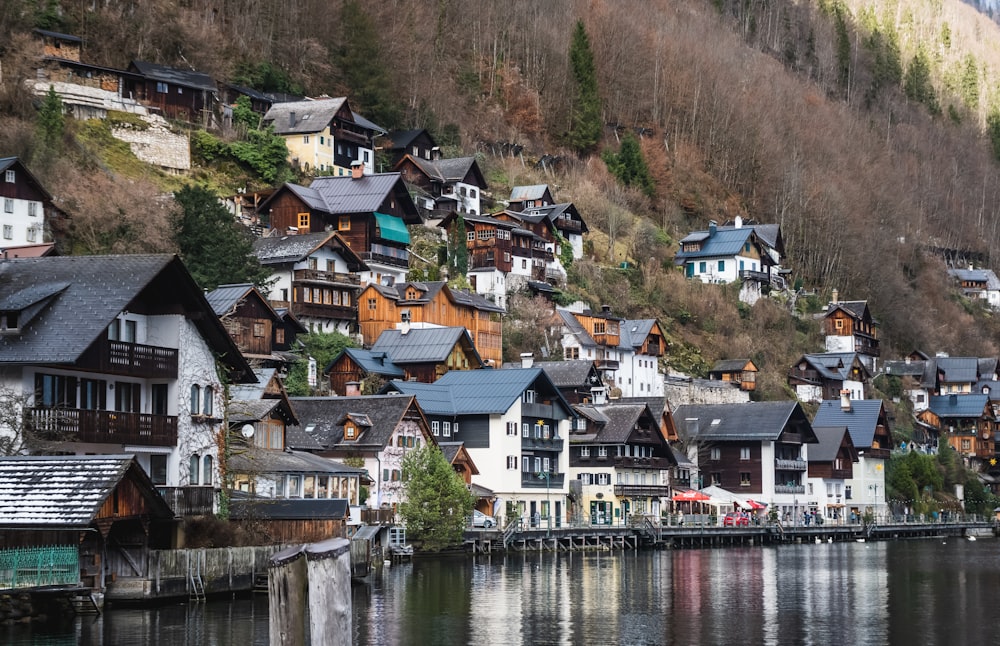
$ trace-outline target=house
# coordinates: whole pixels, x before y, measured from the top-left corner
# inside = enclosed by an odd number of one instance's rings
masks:
[[[313,99],[272,104],[263,117],[263,125],[272,127],[275,133],[285,139],[291,165],[308,173],[330,173],[337,176],[350,176],[354,163],[359,163],[365,174],[374,174],[374,139],[382,131],[368,121],[359,122],[345,97],[334,98],[324,96]]]
[[[214,124],[214,116],[218,99],[218,90],[216,82],[207,74],[196,71],[170,67],[144,61],[133,60],[122,77],[122,94],[157,110],[163,117],[201,124],[206,127]]]
[[[410,237],[405,225],[421,223],[418,212],[399,173],[364,174],[362,166],[354,166],[352,175],[343,177],[317,176],[308,187],[286,183],[260,204],[258,211],[280,235],[335,231],[369,268],[360,275],[361,283],[390,285],[404,280],[409,267],[409,251]]]
[[[512,263],[508,278],[509,289],[514,290],[523,288],[528,281],[543,281],[555,285],[566,282],[566,270],[556,252],[558,241],[556,228],[548,218],[546,213],[534,213],[506,210],[492,215],[496,219],[515,225],[511,232],[511,247]]]
[[[518,518],[530,525],[561,526],[568,515],[568,454],[566,442],[574,412],[542,369],[533,367],[523,369],[451,371],[432,384],[396,380],[386,386],[386,390],[416,397],[430,422],[433,435],[443,441],[461,441],[481,472],[473,478],[473,483],[489,490],[500,500],[507,518]]]
[[[959,286],[963,295],[969,298],[983,300],[988,307],[994,309],[1000,309],[1000,280],[992,269],[977,269],[970,266],[966,268],[956,268],[948,269],[948,273]]]
[[[0,258],[35,257],[49,253],[53,250],[53,228],[58,232],[61,228],[62,212],[53,205],[52,197],[17,157],[0,158],[0,173],[2,177],[0,184],[0,196],[3,202],[3,210],[0,216]]]
[[[339,396],[376,395],[388,381],[404,378],[405,374],[403,368],[394,363],[386,353],[359,348],[346,348],[323,370],[329,381],[330,394]]]
[[[852,442],[848,427],[819,427],[814,426],[813,430],[819,443],[809,447],[808,464],[807,496],[817,501],[817,507],[811,511],[832,522],[844,519],[845,500],[844,495],[845,488],[853,477],[853,467],[859,460],[858,453]]]
[[[780,233],[771,233],[776,247],[772,247],[757,230],[761,225],[744,225],[738,217],[734,226],[721,226],[712,221],[707,230],[692,232],[680,241],[680,249],[675,256],[675,264],[684,268],[685,276],[699,279],[705,283],[726,284],[741,281],[740,300],[752,304],[773,287],[784,288],[784,280],[779,271],[779,265],[783,250]]]
[[[477,215],[483,212],[481,204],[482,192],[489,187],[474,157],[429,160],[405,154],[393,167],[393,172],[399,172],[406,183],[416,188],[416,193],[427,196],[416,200],[426,216],[437,217],[450,213]]]
[[[502,317],[505,312],[503,308],[476,294],[450,287],[443,281],[402,282],[390,287],[373,284],[366,286],[359,297],[358,322],[365,345],[372,346],[385,330],[393,330],[400,326],[419,327],[463,327],[467,329],[481,358],[486,364],[496,366],[502,364]]]
[[[388,134],[389,143],[386,147],[390,155],[390,164],[393,168],[404,156],[408,155],[413,158],[429,161],[440,159],[440,148],[426,129],[412,129],[400,131],[393,131]]]
[[[361,278],[370,268],[337,232],[320,232],[257,238],[253,245],[253,252],[262,265],[272,270],[272,278],[268,283],[266,296],[273,307],[287,309],[304,328],[328,333],[333,331],[348,334],[356,332],[358,294],[361,289]]]
[[[250,101],[250,107],[256,113],[262,115],[266,114],[274,104],[303,101],[305,97],[278,92],[264,92],[249,87],[236,84],[225,84],[222,88],[224,102],[230,106],[235,105],[240,97],[247,97]]]
[[[535,185],[517,186],[513,187],[508,203],[507,208],[512,211],[519,212],[525,212],[532,208],[540,208],[555,204],[555,200],[547,184]]]
[[[558,238],[561,237],[572,250],[572,259],[577,260],[583,258],[583,235],[589,232],[589,229],[573,203],[561,203],[537,207],[528,207],[521,212],[529,216],[542,216],[550,223],[557,235],[557,241],[553,249],[556,256],[561,258],[562,250],[562,243]]]
[[[594,525],[610,525],[616,522],[627,522],[632,513],[660,517],[663,500],[671,498],[670,471],[678,465],[667,440],[660,431],[659,420],[647,404],[610,402],[602,404],[576,404],[574,408],[578,416],[569,434],[569,471],[572,512],[579,511]]]
[[[503,368],[524,367],[538,367],[544,370],[546,374],[570,404],[589,404],[607,400],[607,388],[604,384],[593,360],[572,360],[535,362],[528,357],[523,357],[521,364],[504,364]]]
[[[798,402],[769,401],[744,404],[684,405],[675,408],[674,413],[680,440],[688,456],[698,467],[698,488],[714,485],[748,498],[763,502],[783,516],[796,517],[807,509],[818,506],[818,498],[807,496],[807,469],[808,452],[818,440],[804,411]]]
[[[927,439],[929,444],[935,445],[938,438],[944,438],[951,447],[962,456],[966,466],[979,470],[990,460],[996,458],[995,439],[998,423],[989,395],[980,393],[962,394],[951,394],[929,396],[928,407],[915,416],[929,435]]]
[[[751,392],[756,389],[756,376],[759,368],[749,359],[718,360],[708,374],[709,379],[732,383],[744,391]]]
[[[842,390],[847,390],[851,399],[863,399],[866,385],[870,382],[872,376],[867,367],[856,352],[832,352],[826,353],[802,355],[795,363],[789,372],[787,379],[788,385],[794,389],[799,400],[807,402],[817,402],[838,398]]]
[[[24,450],[78,455],[128,452],[134,456],[168,500],[183,500],[181,507],[193,513],[213,513],[219,480],[220,432],[223,415],[224,378],[229,384],[255,381],[253,372],[180,259],[170,255],[51,257],[0,261],[0,365],[3,369],[2,386],[26,407],[22,428],[0,428],[0,433],[24,442]]]
[[[665,354],[666,346],[665,337],[656,319],[625,320],[612,314],[610,306],[604,305],[599,313],[591,310],[574,311],[557,307],[556,313],[562,320],[562,345],[565,358],[571,360],[592,360],[607,386],[612,389],[611,396],[662,396],[664,391],[663,377],[659,367],[659,358]]]
[[[448,213],[438,224],[445,230],[450,239],[465,239],[468,252],[468,269],[466,274],[473,291],[505,308],[508,291],[508,275],[514,271],[515,263],[523,262],[526,269],[532,260],[530,246],[520,247],[522,257],[515,259],[514,246],[515,229],[524,234],[518,239],[527,238],[531,233],[519,229],[517,223],[497,219],[491,216],[461,216],[456,213]],[[460,224],[465,228],[461,233],[455,230]]]
[[[837,290],[833,290],[831,302],[824,312],[819,315],[822,319],[821,332],[825,338],[826,351],[834,353],[843,352],[853,352],[858,354],[868,370],[874,374],[878,357],[880,356],[880,347],[877,332],[877,323],[872,316],[866,301],[839,301]]]
[[[284,343],[285,327],[281,317],[255,287],[249,283],[222,285],[205,295],[207,300],[244,357],[253,364],[265,367],[285,367],[286,358],[275,353],[276,342]]]
[[[99,610],[102,605],[104,593],[118,581],[124,582],[138,571],[144,572],[150,549],[171,549],[176,527],[174,514],[133,455],[73,455],[0,457],[0,563],[6,564],[0,571],[0,589],[10,589],[61,586],[92,600]],[[32,564],[22,569],[10,565],[19,562]]]
[[[275,310],[281,320],[282,333],[275,329],[274,351],[290,362],[297,360],[298,356],[294,352],[298,335],[310,332],[291,312],[287,307],[276,307]]]
[[[887,411],[882,400],[851,400],[845,391],[839,399],[822,401],[812,423],[814,427],[847,427],[853,444],[858,453],[858,461],[849,480],[845,479],[844,492],[845,513],[854,512],[859,518],[872,513],[877,519],[887,511],[885,480],[885,469],[894,445]]]
[[[899,380],[902,391],[910,401],[913,407],[914,414],[926,409],[929,393],[935,392],[936,376],[935,364],[926,357],[917,359],[908,356],[903,360],[888,360],[883,363],[884,373],[888,376]]]
[[[293,450],[304,447],[320,456],[348,464],[356,464],[373,478],[373,490],[366,487],[362,492],[361,503],[372,509],[387,508],[394,512],[405,497],[405,487],[401,477],[403,456],[409,451],[436,441],[424,413],[414,397],[391,395],[346,397],[292,397],[291,401],[299,418],[300,426],[290,429],[296,433],[293,443],[288,446]]]

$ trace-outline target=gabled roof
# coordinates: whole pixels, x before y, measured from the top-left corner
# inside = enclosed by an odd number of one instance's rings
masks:
[[[23,173],[34,187],[44,196],[47,201],[52,199],[50,194],[37,179],[20,160],[17,156],[0,158],[0,173],[17,166],[18,173]]]
[[[365,175],[356,179],[350,176],[323,176],[315,178],[310,185],[322,198],[328,212],[336,214],[365,213],[373,213],[379,210],[382,205],[397,188],[402,191],[401,195],[409,202],[409,208],[404,204],[400,206],[408,213],[417,214],[416,208],[410,200],[400,173],[378,173]],[[419,217],[406,223],[419,223]]]
[[[979,378],[979,360],[974,357],[936,357],[935,360],[938,374],[940,375],[941,381],[949,383],[975,383]]]
[[[700,442],[713,441],[775,441],[787,430],[800,432],[807,443],[816,441],[807,418],[798,402],[788,401],[771,401],[746,403],[705,405],[681,405],[674,410],[673,415],[682,439]]]
[[[963,282],[970,282],[983,283],[986,290],[1000,290],[1000,280],[993,270],[985,269],[949,269],[948,273],[955,278]]]
[[[675,257],[680,265],[686,260],[697,258],[724,257],[731,257],[742,254],[746,243],[756,241],[756,235],[752,227],[731,228],[718,228],[713,235],[707,235],[708,232],[696,232],[686,237],[680,241],[682,246]],[[683,244],[694,241],[705,241],[700,250],[694,251],[683,251]]]
[[[423,410],[429,415],[500,414],[509,410],[526,390],[533,389],[546,393],[546,398],[561,406],[568,416],[572,416],[572,409],[546,374],[538,367],[523,369],[449,371],[432,384],[392,381],[386,388],[417,397]]]
[[[405,373],[403,369],[394,363],[385,352],[369,350],[358,348],[346,348],[325,367],[325,373],[329,373],[340,360],[342,356],[347,356],[365,373],[377,375],[390,379],[404,377]]]
[[[0,458],[0,527],[13,528],[50,527],[85,528],[94,520],[105,501],[126,475],[139,481],[150,510],[156,518],[170,519],[174,514],[132,455],[100,455],[95,456],[56,456],[6,457]]]
[[[280,322],[281,318],[271,306],[267,299],[263,297],[252,283],[242,283],[222,285],[206,294],[206,298],[216,315],[222,318],[233,313],[235,309],[245,298],[252,297],[260,303],[270,315],[271,319],[276,322]]]
[[[542,199],[549,188],[547,184],[537,184],[539,185],[517,186],[513,187],[509,202],[520,202],[528,200],[535,200]]]
[[[560,216],[566,215],[569,219],[580,223],[582,233],[588,233],[589,229],[577,210],[573,203],[561,203],[542,206],[527,207],[525,214],[537,214],[544,215],[547,221],[558,229],[559,225]]]
[[[710,371],[710,373],[723,373],[740,372],[746,369],[747,365],[753,362],[749,359],[729,359],[727,360],[720,360],[716,362]]]
[[[385,297],[397,302],[398,307],[408,304],[418,305],[428,303],[433,300],[436,295],[443,290],[448,298],[454,303],[463,305],[477,310],[501,313],[506,313],[505,309],[481,295],[472,293],[465,290],[448,287],[446,281],[409,281],[397,283],[392,286],[383,286],[369,283],[369,288],[374,288]],[[407,293],[411,286],[416,292],[416,297],[412,299],[407,298]]]
[[[356,125],[372,131],[377,135],[383,135],[387,133],[386,129],[357,113],[352,111],[353,118]]]
[[[429,133],[424,129],[412,129],[410,130],[393,131],[389,133],[393,149],[399,149],[408,147],[414,140],[424,133],[433,144],[433,139]]]
[[[808,462],[832,462],[838,456],[846,435],[853,461],[857,461],[857,453],[851,440],[849,431],[846,426],[828,427],[821,427],[813,426],[813,430],[819,442],[817,445],[811,445],[808,450]]]
[[[330,125],[341,109],[348,100],[344,97],[279,103],[273,103],[263,118],[264,124],[271,123],[275,133],[281,135],[304,134],[320,132]]]
[[[854,446],[859,450],[865,450],[871,447],[883,410],[883,400],[851,400],[849,410],[843,409],[841,400],[825,400],[820,403],[819,408],[813,420],[813,425],[823,427],[838,427],[845,426],[849,429]]]
[[[989,401],[989,395],[981,394],[956,394],[932,396],[928,398],[928,409],[940,418],[981,418]]]
[[[652,331],[652,329],[657,323],[657,319],[641,319],[633,320],[625,319],[620,324],[620,336],[619,347],[637,349],[641,347]]]
[[[437,327],[433,328],[413,328],[404,334],[400,329],[384,330],[372,346],[371,352],[384,352],[394,364],[401,365],[416,363],[440,363],[447,359],[456,345],[460,343],[466,351],[473,355],[475,363],[471,367],[479,367],[483,365],[469,332],[465,327]]]
[[[260,237],[254,240],[252,251],[262,265],[271,265],[301,262],[325,246],[329,246],[344,259],[351,271],[363,271],[369,268],[358,254],[354,252],[338,233],[325,231],[323,232],[292,235]]]
[[[170,84],[212,92],[217,92],[217,86],[214,80],[208,74],[200,72],[175,68],[143,61],[133,60],[132,65],[141,75],[150,80],[165,82]]]
[[[556,308],[556,312],[569,332],[574,336],[579,344],[583,347],[597,347],[597,344],[572,312],[560,308]]]
[[[839,302],[830,304],[827,311],[824,316],[828,317],[838,310],[843,311],[856,320],[864,320],[871,317],[868,307],[867,301],[837,301]]]
[[[233,451],[228,459],[227,466],[228,470],[235,473],[274,474],[296,473],[325,475],[362,476],[366,474],[365,469],[346,465],[340,462],[302,451],[267,449],[255,446],[249,446]]]
[[[417,157],[407,154],[396,164],[396,168],[406,160],[410,160],[430,180],[441,183],[464,182],[471,172],[474,176],[473,181],[469,182],[483,188],[487,188],[487,183],[474,157],[466,157],[430,160]]]
[[[359,450],[380,451],[385,448],[397,426],[402,420],[405,414],[412,409],[422,415],[421,409],[414,397],[395,395],[375,395],[348,397],[292,397],[291,401],[300,420],[299,428],[305,431],[325,450],[350,448]],[[371,423],[371,427],[363,431],[357,440],[344,440],[342,421],[348,415],[366,415]]]
[[[812,366],[823,379],[838,381],[850,379],[851,369],[857,365],[863,372],[862,378],[867,378],[871,376],[866,366],[858,358],[858,353],[852,352],[845,352],[841,353],[821,353],[804,355],[796,362],[796,366],[803,361]]]
[[[609,420],[599,431],[596,438],[597,443],[614,444],[626,443],[636,426],[643,415],[649,415],[650,429],[655,432],[656,436],[662,438],[659,432],[659,422],[645,404],[639,404],[610,403],[599,407],[599,411]]]
[[[450,442],[439,442],[438,445],[443,454],[450,464],[454,465],[457,458],[462,457],[465,463],[469,466],[471,475],[479,475],[479,471],[467,449],[464,447],[464,442],[456,441]],[[493,492],[482,487],[483,493],[491,493]]]
[[[555,385],[560,388],[565,388],[585,386],[592,387],[599,387],[603,385],[599,374],[596,369],[593,360],[565,360],[563,361],[554,361],[534,362],[533,366],[542,368]],[[520,367],[515,364],[505,364],[504,368]]]
[[[42,308],[22,329],[21,334],[0,334],[0,364],[71,364],[77,361],[93,342],[105,334],[110,323],[125,309],[153,308],[168,303],[177,303],[220,358],[240,374],[239,380],[253,380],[252,370],[212,309],[201,290],[176,255],[120,255],[116,256],[56,256],[0,261],[0,302],[23,300],[25,287],[39,285],[40,293],[52,294],[45,301]]]
[[[762,243],[782,254],[784,253],[784,247],[779,224],[744,224],[739,227],[732,225],[719,226],[718,230],[733,230],[739,228],[749,228],[753,230]]]

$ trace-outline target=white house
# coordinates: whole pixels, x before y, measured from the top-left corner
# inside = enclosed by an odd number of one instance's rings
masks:
[[[3,204],[0,213],[0,257],[27,257],[41,255],[51,248],[51,236],[48,229],[49,219],[58,213],[52,203],[52,198],[17,157],[0,158],[0,198]]]

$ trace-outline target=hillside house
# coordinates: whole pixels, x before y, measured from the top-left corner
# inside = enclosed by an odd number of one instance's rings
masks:
[[[513,243],[514,231],[520,229],[516,223],[500,220],[490,216],[459,216],[453,212],[443,218],[439,225],[451,236],[459,235],[465,239],[468,252],[468,264],[467,277],[474,292],[482,295],[505,308],[508,290],[508,276],[513,270],[515,261]],[[528,255],[516,261],[523,260],[526,267],[531,259],[529,250]],[[457,234],[455,228],[459,226],[460,221],[464,226],[464,232]]]
[[[502,317],[505,312],[503,308],[478,295],[450,287],[443,281],[399,283],[391,287],[370,284],[362,292],[359,298],[358,321],[365,345],[372,346],[385,330],[394,330],[401,326],[420,327],[463,327],[467,329],[482,360],[489,365],[498,366],[502,364]]]
[[[481,474],[473,477],[473,483],[489,490],[506,503],[504,516],[522,518],[526,525],[537,526],[538,522],[557,528],[567,519],[568,461],[566,440],[574,413],[559,391],[540,368],[521,369],[451,371],[432,384],[396,380],[387,385],[387,392],[393,391],[416,397],[431,423],[432,432],[443,441],[461,441],[478,467]]]
[[[286,183],[262,202],[258,209],[259,216],[281,235],[336,231],[347,245],[369,266],[360,275],[361,283],[390,285],[405,280],[409,265],[410,235],[405,225],[421,223],[420,216],[399,173],[365,174],[362,166],[355,165],[351,176],[338,177],[324,176],[315,178],[309,187]]]
[[[51,195],[46,190],[17,157],[0,158],[0,198],[4,204],[0,216],[0,258],[35,257],[49,253],[53,248],[53,228],[58,232],[61,226],[62,212],[54,206]]]
[[[207,74],[200,72],[175,68],[144,61],[133,60],[127,69],[128,74],[122,76],[122,94],[156,110],[162,117],[201,124],[204,128],[215,125],[215,117],[218,100],[218,90],[216,82]]]
[[[416,203],[422,210],[426,219],[435,217],[439,218],[450,213],[459,213],[477,215],[483,213],[481,202],[482,192],[489,187],[474,157],[429,160],[405,154],[393,167],[393,172],[399,172],[406,183],[415,189]]]
[[[852,472],[852,477],[844,481],[844,492],[845,514],[853,512],[862,518],[867,512],[879,517],[887,511],[885,480],[886,474],[885,469],[894,445],[887,411],[882,400],[851,400],[845,391],[839,399],[822,401],[812,423],[814,427],[847,427],[853,444],[858,453],[858,461]]]
[[[263,124],[272,126],[275,133],[284,138],[289,152],[289,164],[309,174],[330,173],[336,176],[350,176],[354,164],[359,163],[364,173],[370,175],[374,173],[374,139],[383,131],[366,120],[359,122],[345,97],[335,98],[325,96],[312,99],[272,104],[263,117]]]
[[[515,225],[511,232],[511,247],[512,263],[508,278],[509,290],[522,289],[528,281],[542,281],[555,285],[564,283],[566,279],[566,272],[559,257],[556,253],[557,240],[555,227],[543,213],[535,214],[507,210],[494,214],[494,218]]]
[[[709,379],[732,383],[744,391],[751,392],[756,389],[756,376],[759,371],[755,364],[749,359],[719,360],[708,373]]]
[[[132,453],[178,514],[214,513],[219,474],[219,432],[223,416],[223,378],[231,384],[256,381],[253,372],[180,259],[169,255],[130,255],[126,256],[70,256],[0,261],[0,364],[3,368],[3,386],[25,402],[23,428],[2,428],[0,433],[20,435],[28,451],[76,455]]]
[[[957,394],[937,395],[929,397],[927,409],[920,412],[916,417],[922,428],[927,434],[927,444],[936,445],[938,439],[943,438],[961,456],[968,467],[979,470],[990,460],[996,458],[995,437],[998,425],[996,416],[988,394],[975,393],[971,394]]]
[[[529,356],[523,358],[520,364],[504,364],[503,368],[526,367],[538,367],[544,370],[546,374],[570,404],[593,404],[606,402],[608,398],[608,391],[593,360],[584,360],[542,361],[536,362]]]
[[[880,351],[880,346],[877,331],[877,323],[871,314],[866,301],[839,301],[837,290],[833,290],[831,301],[824,313],[818,315],[822,318],[821,331],[825,338],[826,351],[832,353],[857,353],[868,370],[874,374]]]
[[[854,464],[859,462],[858,453],[852,442],[850,433],[847,427],[819,427],[814,426],[813,430],[818,440],[818,444],[809,446],[808,465],[807,496],[818,504],[811,510],[825,519],[834,522],[844,518],[845,503],[844,492],[853,477]]]
[[[275,342],[279,340],[284,341],[284,325],[280,316],[252,284],[241,284],[221,285],[216,289],[206,294],[206,298],[244,357],[253,365],[264,367],[285,367],[286,357],[275,353]]]
[[[865,387],[870,382],[872,375],[858,354],[853,352],[833,352],[802,355],[794,364],[788,374],[787,381],[788,385],[795,390],[797,396],[800,401],[817,403],[824,400],[834,399],[840,396],[841,391],[847,390],[851,399],[864,399]]]
[[[390,155],[390,167],[394,167],[404,156],[408,155],[413,158],[429,161],[434,161],[440,158],[441,154],[440,148],[427,130],[423,129],[409,129],[411,130],[393,131],[386,136],[389,142],[384,148]]]
[[[272,278],[268,283],[267,298],[273,307],[287,309],[302,326],[319,331],[351,334],[357,331],[357,300],[361,287],[361,276],[370,271],[369,267],[337,232],[324,232],[262,237],[254,241],[253,252],[262,265],[272,270]]]
[[[1000,308],[1000,280],[992,269],[977,269],[971,266],[963,269],[948,269],[948,273],[958,285],[963,295],[969,298],[983,301],[985,305],[995,310]]]

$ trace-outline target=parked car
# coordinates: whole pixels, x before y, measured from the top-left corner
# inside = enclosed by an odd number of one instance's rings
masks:
[[[723,525],[727,527],[732,526],[732,527],[749,526],[750,522],[747,514],[731,512],[726,514],[724,518]]]
[[[493,516],[487,515],[478,510],[474,510],[471,521],[472,527],[482,527],[488,529],[496,526],[496,520]]]

